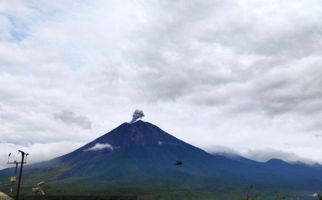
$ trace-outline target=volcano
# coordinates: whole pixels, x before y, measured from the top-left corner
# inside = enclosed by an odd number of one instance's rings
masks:
[[[191,194],[195,195],[200,194],[205,196],[220,195],[231,198],[236,193],[240,194],[251,184],[263,190],[274,188],[283,189],[304,195],[318,190],[322,185],[322,167],[318,165],[306,165],[302,163],[289,163],[275,159],[263,163],[250,160],[239,156],[229,157],[221,155],[212,155],[169,134],[152,124],[140,120],[134,123],[124,123],[106,134],[70,153],[51,160],[26,166],[24,173],[23,186],[26,192],[35,183],[45,179],[47,186],[47,190],[53,194],[98,194],[150,194]],[[0,180],[5,180],[12,169],[0,170]]]
[[[79,179],[108,181],[109,182],[115,180],[119,181],[124,180],[148,181],[152,180],[155,182],[156,180],[173,181],[183,178],[200,177],[206,178],[215,177],[224,173],[231,173],[224,169],[230,166],[240,165],[239,161],[229,159],[222,156],[215,156],[180,140],[162,130],[158,127],[150,123],[139,120],[134,123],[124,123],[108,133],[87,144],[73,152],[49,161],[31,165],[26,169],[33,171],[37,169],[54,169],[60,172],[56,179],[63,180],[76,177]],[[179,160],[182,164],[180,166],[176,165]],[[217,171],[218,167],[221,170]]]

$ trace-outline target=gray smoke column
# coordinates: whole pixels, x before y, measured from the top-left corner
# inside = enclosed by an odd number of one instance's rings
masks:
[[[144,114],[142,110],[140,110],[136,109],[133,114],[132,119],[130,123],[133,123],[139,119],[145,116],[144,115]]]

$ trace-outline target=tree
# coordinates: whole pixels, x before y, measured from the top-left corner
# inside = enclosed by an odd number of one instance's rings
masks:
[[[322,196],[319,192],[317,196],[318,198],[318,200],[322,200]]]

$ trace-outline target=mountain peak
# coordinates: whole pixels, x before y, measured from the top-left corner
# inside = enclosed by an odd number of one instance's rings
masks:
[[[132,122],[125,122],[120,125],[114,129],[113,130],[117,129],[121,127],[130,127],[135,126],[133,127],[138,126],[142,126],[144,125],[149,126],[153,126],[157,127],[157,126],[151,123],[145,121],[139,120],[136,121],[131,123]]]
[[[123,124],[135,126],[144,124],[147,125],[154,125],[152,124],[151,123],[140,120],[137,120],[137,121],[130,123],[132,122],[127,122],[123,123]]]
[[[141,120],[138,120],[132,123],[129,124],[132,124],[143,123],[147,123],[149,122],[145,122]]]
[[[93,141],[82,147],[80,150],[85,151],[83,150],[89,149],[98,145],[99,146],[105,145],[105,146],[109,145],[113,147],[123,148],[127,148],[135,146],[144,146],[146,147],[159,145],[164,144],[175,144],[182,143],[182,141],[167,133],[151,123],[139,120],[131,124],[126,122],[117,127],[109,132],[105,134]]]

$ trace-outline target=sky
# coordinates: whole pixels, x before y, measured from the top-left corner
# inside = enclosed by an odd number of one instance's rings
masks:
[[[30,154],[27,162],[32,163],[52,158],[69,152],[108,132],[124,122],[130,122],[134,109],[142,109],[145,114],[143,120],[153,123],[169,133],[187,142],[210,152],[236,153],[262,162],[275,157],[289,161],[322,162],[322,22],[322,1],[318,0],[227,0],[223,1],[213,0],[144,1],[92,0],[0,0],[0,168],[5,168],[9,151],[18,159],[17,149],[24,150]]]

